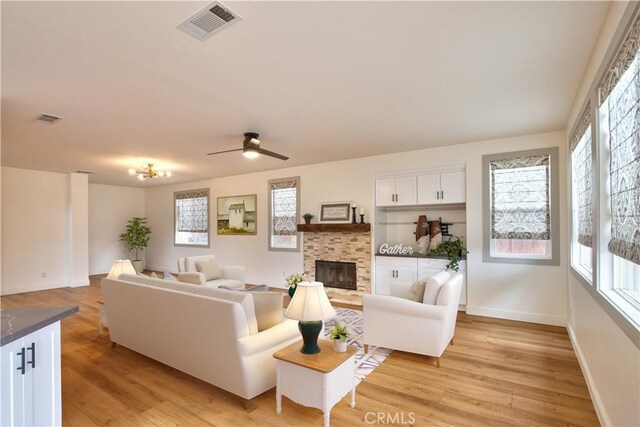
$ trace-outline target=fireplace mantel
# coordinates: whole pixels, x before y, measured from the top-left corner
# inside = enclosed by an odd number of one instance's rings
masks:
[[[369,223],[362,224],[345,223],[343,224],[297,224],[297,231],[302,232],[325,232],[348,233],[366,233],[371,231],[371,224]]]

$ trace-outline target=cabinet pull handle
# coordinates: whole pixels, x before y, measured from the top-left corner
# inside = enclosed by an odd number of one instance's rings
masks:
[[[437,198],[438,201],[440,198],[440,192],[438,191],[436,192]]]
[[[444,197],[444,193],[445,192],[441,191],[441,198],[443,201]]]
[[[25,373],[25,353],[26,355],[25,349],[26,348],[22,347],[21,351],[16,354],[19,356],[21,356],[21,367],[20,365],[17,369],[19,372],[20,370],[22,375],[26,374]]]
[[[30,364],[32,368],[35,368],[36,366],[36,345],[34,341],[31,346],[27,348],[27,349],[31,351],[31,361],[28,361],[27,364]]]

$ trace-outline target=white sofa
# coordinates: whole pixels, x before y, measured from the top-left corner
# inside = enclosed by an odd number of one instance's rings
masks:
[[[453,276],[442,285],[437,297],[437,303],[433,305],[392,296],[367,294],[363,296],[363,343],[368,346],[376,346],[432,356],[439,358],[442,354],[453,338],[463,277],[462,273]],[[439,359],[436,362],[439,367]]]
[[[101,282],[111,341],[159,361],[248,400],[276,386],[276,362],[273,356],[274,352],[300,339],[296,322],[287,319],[261,332],[257,332],[252,293],[231,291],[133,275],[122,275],[117,279],[105,279]]]
[[[245,268],[241,266],[230,266],[224,267],[220,266],[220,272],[222,277],[219,279],[207,281],[203,273],[198,272],[197,265],[196,266],[197,261],[208,261],[216,258],[212,253],[211,255],[184,257],[178,259],[178,272],[183,273],[187,272],[192,273],[197,273],[200,277],[201,284],[205,284],[210,287],[216,287],[225,286],[231,288],[244,288],[245,284]]]

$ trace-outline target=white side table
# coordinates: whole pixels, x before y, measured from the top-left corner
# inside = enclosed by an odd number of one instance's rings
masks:
[[[322,352],[312,355],[304,354],[300,352],[302,341],[297,342],[275,353],[274,356],[277,360],[276,411],[279,415],[283,409],[281,404],[283,395],[301,405],[321,409],[324,414],[324,426],[328,427],[330,422],[330,412],[333,406],[338,402],[350,391],[351,395],[350,407],[355,407],[355,390],[356,384],[355,371],[356,363],[355,358],[357,351],[356,347],[347,346],[347,352],[339,353],[334,351],[332,342],[325,340],[317,340]]]

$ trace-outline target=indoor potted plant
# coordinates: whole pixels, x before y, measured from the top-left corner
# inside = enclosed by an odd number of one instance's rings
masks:
[[[309,213],[306,213],[302,216],[305,222],[305,224],[310,224],[312,219],[315,217],[313,214]]]
[[[349,336],[347,326],[337,323],[329,329],[330,338],[333,340],[334,350],[341,353],[346,352],[347,348],[347,340]]]
[[[120,239],[128,251],[135,250],[136,255],[134,260],[132,260],[132,264],[136,272],[141,272],[143,269],[142,261],[139,256],[141,251],[144,251],[148,244],[151,232],[151,228],[146,225],[147,219],[143,217],[135,217],[128,221],[126,228],[126,232],[120,235]]]
[[[455,271],[457,272],[459,268],[459,262],[464,254],[468,253],[468,252],[461,239],[457,236],[452,236],[450,239],[441,243],[434,249],[430,251],[427,255],[428,256],[447,255],[449,262],[446,266],[446,269]],[[452,238],[455,237],[456,241]]]
[[[297,287],[297,284],[303,281],[304,279],[302,274],[294,273],[286,277],[286,281],[289,286],[288,291],[289,295],[292,299],[294,295]]]

